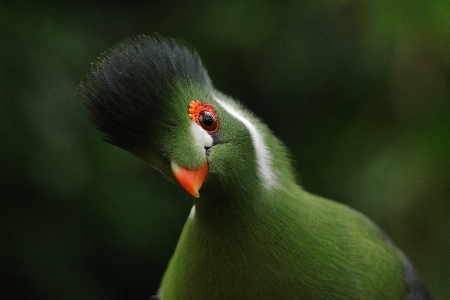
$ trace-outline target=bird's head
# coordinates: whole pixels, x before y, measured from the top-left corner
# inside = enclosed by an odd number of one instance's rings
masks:
[[[280,148],[280,152],[285,152],[261,122],[236,102],[214,89],[197,53],[184,44],[174,40],[142,36],[123,42],[104,53],[97,63],[93,65],[92,71],[81,84],[81,92],[86,110],[97,129],[103,133],[106,141],[136,155],[171,179],[175,179],[192,195],[199,197],[199,190],[206,177],[204,188],[205,193],[213,190],[217,193],[242,189],[246,193],[260,185],[272,190],[278,186],[278,172],[273,169],[273,158],[269,148],[273,146]]]

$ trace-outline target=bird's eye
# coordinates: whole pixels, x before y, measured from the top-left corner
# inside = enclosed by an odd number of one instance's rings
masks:
[[[218,117],[214,108],[211,104],[203,104],[201,101],[197,100],[195,101],[191,101],[189,105],[188,111],[190,119],[194,121],[209,133],[212,134],[216,133],[218,131],[220,122]]]
[[[217,121],[215,117],[211,112],[204,110],[199,114],[198,120],[200,124],[205,130],[210,131],[214,131],[217,127]]]

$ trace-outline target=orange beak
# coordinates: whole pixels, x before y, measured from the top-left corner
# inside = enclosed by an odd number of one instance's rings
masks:
[[[177,180],[184,189],[196,198],[200,198],[199,192],[198,192],[202,185],[206,176],[208,169],[208,162],[204,162],[206,163],[198,169],[190,170],[179,166],[175,163],[171,161],[171,168],[174,175]]]

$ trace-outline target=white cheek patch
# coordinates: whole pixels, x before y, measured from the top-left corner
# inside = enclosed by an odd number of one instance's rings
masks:
[[[191,132],[193,136],[196,145],[201,151],[205,151],[205,147],[212,147],[213,143],[213,138],[200,126],[195,122],[193,120],[191,123]]]
[[[219,99],[215,96],[213,96],[216,102],[231,115],[239,121],[246,127],[250,134],[256,157],[257,163],[257,167],[258,175],[260,179],[265,187],[271,190],[279,187],[275,170],[273,170],[273,161],[272,156],[264,140],[263,136],[253,124],[247,119],[244,116],[241,112],[223,101]]]

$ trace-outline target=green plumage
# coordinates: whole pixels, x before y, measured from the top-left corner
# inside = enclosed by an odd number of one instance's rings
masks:
[[[209,168],[205,181],[184,228],[161,284],[161,299],[430,299],[419,278],[408,261],[379,229],[361,214],[341,204],[309,194],[296,184],[294,172],[286,149],[262,122],[235,101],[214,89],[196,53],[177,41],[147,37],[139,37],[127,41],[108,51],[94,67],[92,73],[80,86],[86,108],[95,126],[104,133],[107,141],[131,152],[162,172],[169,179],[174,179],[170,166],[172,161],[188,169],[197,168],[207,160]],[[220,122],[219,131],[209,136],[197,136],[188,114],[189,102],[197,100],[213,105]],[[202,138],[213,143],[202,148]]]
[[[402,263],[398,255],[375,227],[358,214],[341,205],[324,200],[293,188],[290,192],[304,195],[293,197],[287,193],[279,193],[274,197],[266,197],[261,204],[237,214],[230,211],[225,203],[198,204],[196,219],[187,221],[174,256],[171,261],[162,282],[163,294],[168,299],[402,299],[405,289],[403,278]],[[267,201],[279,200],[268,206]],[[237,217],[226,217],[228,212]],[[208,215],[203,215],[203,209],[208,211]]]

